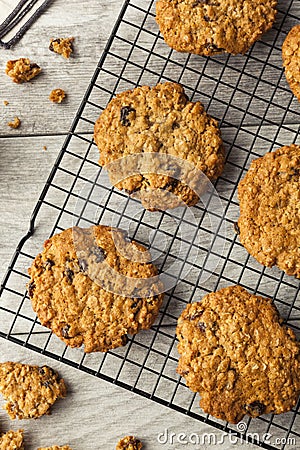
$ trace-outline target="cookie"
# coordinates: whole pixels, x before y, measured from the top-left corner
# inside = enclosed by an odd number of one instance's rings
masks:
[[[268,30],[272,27],[276,14],[277,0],[162,0],[158,0],[156,4],[156,20],[166,43],[172,48],[180,52],[187,52],[207,56],[225,52],[233,54],[243,54]]]
[[[76,227],[68,229],[47,240],[44,245],[44,251],[36,257],[29,272],[31,278],[28,288],[33,308],[40,320],[41,324],[49,328],[70,347],[79,347],[84,344],[85,352],[104,351],[127,344],[127,334],[134,335],[142,329],[150,329],[159,311],[163,297],[163,287],[157,275],[157,268],[151,262],[151,255],[143,246],[127,239],[123,230],[100,225],[84,229]]]
[[[40,73],[42,69],[35,63],[31,63],[28,58],[21,58],[17,60],[11,60],[7,62],[6,67],[6,74],[11,78],[13,82],[18,83],[27,82],[34,78]]]
[[[136,438],[133,436],[126,436],[119,441],[116,447],[116,450],[141,450],[143,446],[142,445],[141,441]]]
[[[197,173],[201,173],[200,192],[208,179],[212,180],[221,175],[224,167],[224,149],[217,121],[209,116],[201,103],[189,101],[181,85],[167,82],[159,84],[152,88],[144,86],[118,94],[107,106],[95,124],[94,137],[100,152],[99,164],[108,170],[112,184],[131,195],[139,196],[144,207],[149,210],[164,210],[184,204],[191,206],[197,203],[199,195],[193,184],[198,177]]]
[[[289,275],[300,277],[300,198],[299,194],[300,178],[300,146],[290,145],[279,149],[253,161],[247,174],[238,186],[238,194],[240,205],[240,217],[238,221],[239,237],[241,242],[250,254],[262,264],[268,267],[277,266]]]
[[[37,450],[73,450],[68,445],[60,446],[55,446],[57,445],[49,447],[44,448],[40,448]]]
[[[62,89],[59,88],[57,89],[52,90],[49,96],[50,101],[51,101],[54,103],[60,103],[65,99],[66,95],[65,91]]]
[[[23,430],[13,431],[11,430],[6,433],[1,435],[0,436],[0,450],[24,450],[24,445]]]
[[[178,320],[177,335],[179,341],[178,350],[180,354],[178,373],[184,377],[189,388],[201,395],[200,405],[205,412],[217,418],[233,423],[238,423],[246,414],[252,417],[270,413],[278,414],[288,411],[295,406],[300,392],[300,346],[292,330],[284,326],[277,310],[270,300],[249,293],[240,286],[231,286],[209,294],[199,302],[188,305]]]
[[[55,53],[62,55],[66,59],[70,58],[70,57],[73,52],[73,46],[74,38],[72,37],[70,38],[63,38],[51,39],[50,41],[49,50]]]
[[[282,47],[282,51],[283,65],[285,69],[285,75],[288,82],[293,93],[298,99],[300,102],[300,24],[292,28],[286,38],[284,42]]]
[[[51,407],[58,398],[64,398],[66,395],[66,387],[64,382],[54,370],[47,366],[38,367],[25,364],[10,362],[0,363],[0,391],[3,397],[9,402],[4,406],[11,419],[24,419],[37,418],[45,414],[49,414]]]

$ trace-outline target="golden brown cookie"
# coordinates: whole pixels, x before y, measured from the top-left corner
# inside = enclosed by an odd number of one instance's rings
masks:
[[[0,435],[0,450],[24,450],[24,445],[23,430],[13,431],[11,430],[6,433]]]
[[[100,152],[100,165],[107,168],[112,184],[131,195],[139,195],[144,207],[150,210],[164,210],[184,204],[192,206],[200,199],[198,193],[193,188],[193,183],[198,175],[193,175],[193,171],[200,173],[203,177],[201,183],[206,184],[207,179],[214,180],[222,173],[224,166],[224,149],[217,121],[209,116],[200,102],[190,102],[179,84],[166,82],[152,88],[144,86],[118,94],[107,106],[96,122],[94,136]]]
[[[141,450],[143,446],[140,440],[139,440],[133,436],[126,436],[119,441],[116,447],[116,450]]]
[[[11,60],[7,62],[6,69],[6,74],[11,77],[12,81],[16,83],[28,82],[35,77],[40,73],[42,69],[35,63],[31,63],[28,58],[21,58],[17,60]]]
[[[58,374],[54,370],[47,366],[38,367],[25,364],[10,362],[0,363],[0,391],[3,397],[9,402],[4,406],[11,419],[22,419],[37,418],[45,414],[49,414],[51,407],[58,398],[64,398],[66,395],[66,387],[63,379],[59,378]]]
[[[276,14],[277,0],[162,0],[158,0],[156,4],[156,19],[166,43],[176,51],[194,53],[207,56],[223,52],[234,54],[244,53],[268,30],[272,27]]]
[[[62,55],[66,59],[70,58],[70,57],[73,52],[73,46],[74,38],[72,37],[70,38],[63,38],[51,39],[50,41],[49,50],[58,54]]]
[[[180,354],[178,373],[184,377],[189,388],[201,395],[200,405],[205,412],[232,423],[237,423],[247,414],[253,417],[270,413],[278,414],[288,411],[295,406],[300,392],[300,346],[292,330],[284,326],[276,308],[269,299],[250,294],[241,286],[232,286],[206,295],[201,302],[189,304],[178,319],[177,334],[179,341],[178,350]]]
[[[84,229],[76,227],[68,229],[47,240],[44,245],[44,251],[36,257],[29,271],[31,279],[28,287],[33,307],[43,325],[49,328],[68,345],[72,347],[85,346],[85,352],[104,351],[127,344],[127,334],[135,334],[142,329],[150,329],[159,311],[163,297],[163,287],[157,275],[157,268],[150,263],[151,257],[145,247],[127,239],[124,232],[118,229],[100,225]]]
[[[44,448],[40,448],[37,450],[73,450],[68,445],[60,446],[54,445],[54,446]]]
[[[300,100],[300,24],[292,28],[286,38],[283,44],[282,49],[283,64],[285,71],[286,78],[294,95]]]
[[[239,234],[240,240],[250,254],[262,264],[268,267],[276,265],[290,275],[300,276],[300,163],[300,146],[292,145],[283,147],[273,152],[268,153],[252,162],[249,170],[243,180],[239,183],[238,194],[240,205],[240,217],[238,221]]]

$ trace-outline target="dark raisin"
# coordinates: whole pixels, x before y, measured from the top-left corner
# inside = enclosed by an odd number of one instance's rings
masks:
[[[198,329],[199,328],[201,332],[205,332],[206,328],[206,324],[204,322],[200,322],[200,320],[197,325]]]
[[[79,259],[78,262],[79,266],[81,270],[81,271],[86,272],[88,268],[88,264],[86,260],[84,259]]]
[[[40,375],[44,375],[45,373],[44,369],[43,368],[39,368],[38,372],[39,372]]]
[[[126,335],[122,335],[121,339],[122,341],[122,345],[125,346],[128,342],[128,336],[125,334]]]
[[[173,130],[179,128],[180,126],[177,122],[173,122],[172,127]]]
[[[195,313],[191,315],[186,317],[189,320],[194,320],[202,316],[204,311],[199,311],[195,312]]]
[[[255,417],[259,416],[263,414],[266,408],[266,406],[260,402],[259,401],[255,401],[253,402],[245,405],[245,408],[247,412],[250,416]]]
[[[173,179],[165,185],[163,189],[168,190],[166,189],[171,188],[170,190],[172,191],[173,190],[178,186],[179,181],[174,179]]]
[[[213,0],[195,0],[192,6],[195,7],[201,5],[209,5],[214,6],[214,5],[216,6],[217,5],[215,1]]]
[[[99,263],[103,262],[106,257],[106,252],[100,247],[96,247],[92,252],[96,257],[96,262]]]
[[[71,284],[73,281],[74,276],[74,272],[71,269],[67,268],[65,272],[65,274],[67,278],[69,283]]]
[[[38,68],[39,70],[40,66],[35,63],[31,63],[33,64],[30,64],[30,69]]]
[[[204,19],[206,22],[210,22],[211,20],[209,16],[208,15],[204,15]]]
[[[42,382],[42,386],[46,387],[50,387],[52,384],[53,383],[49,380],[44,381]]]
[[[34,282],[30,282],[28,286],[28,293],[29,297],[33,297],[34,294],[35,284]]]
[[[235,232],[239,235],[240,233],[240,231],[239,227],[238,222],[234,222],[234,228]]]
[[[132,302],[131,307],[133,309],[138,308],[136,307],[140,304],[141,298],[135,298],[135,301]]]
[[[66,324],[61,330],[61,333],[64,338],[69,338],[69,337],[68,333],[70,329],[70,325]]]
[[[44,266],[45,269],[49,269],[55,265],[55,262],[52,260],[48,258],[45,263]]]
[[[59,38],[57,39],[56,39],[52,41],[51,42],[49,46],[49,50],[52,51],[54,51],[53,43],[61,44],[60,43],[61,39]]]
[[[130,126],[131,124],[127,116],[131,113],[129,112],[135,112],[135,109],[129,106],[125,106],[121,108],[120,119],[122,125],[125,126]]]

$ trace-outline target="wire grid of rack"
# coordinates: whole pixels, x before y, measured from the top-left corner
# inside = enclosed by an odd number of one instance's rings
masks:
[[[282,68],[281,47],[284,39],[291,27],[297,23],[300,10],[295,1],[281,2],[275,26],[243,56],[220,55],[213,58],[207,58],[174,52],[164,42],[155,23],[155,1],[129,0],[124,3],[118,19],[76,116],[71,129],[33,213],[29,231],[20,242],[1,287],[0,320],[0,336],[144,396],[173,409],[265,448],[285,448],[299,437],[300,414],[297,407],[284,415],[265,415],[253,420],[244,418],[244,430],[207,415],[199,408],[199,398],[186,387],[184,381],[175,373],[178,359],[175,331],[177,318],[188,302],[201,299],[204,294],[228,285],[239,284],[251,291],[273,299],[281,314],[295,331],[299,333],[299,280],[287,276],[276,268],[270,269],[260,266],[242,247],[234,230],[234,224],[239,215],[236,188],[252,160],[280,146],[296,142],[299,130],[300,109],[286,82]],[[127,346],[102,354],[84,354],[83,349],[69,349],[48,330],[41,326],[32,310],[25,286],[28,281],[27,269],[35,256],[42,248],[43,241],[53,234],[73,225],[88,226],[96,223],[111,224],[125,228],[133,239],[150,245],[161,272],[172,273],[177,261],[175,281],[166,295],[158,320],[152,329],[130,338]],[[227,155],[226,169],[215,185],[220,204],[216,207],[208,203],[172,211],[151,213],[144,210],[137,201],[110,186],[107,175],[98,165],[98,151],[92,139],[94,122],[111,98],[118,92],[143,84],[152,85],[162,81],[175,81],[181,83],[191,100],[201,100],[210,114],[219,120]],[[273,435],[270,442],[262,438],[267,432]]]

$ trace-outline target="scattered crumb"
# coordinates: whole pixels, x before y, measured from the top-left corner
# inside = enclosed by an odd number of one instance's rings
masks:
[[[54,89],[50,94],[49,98],[52,102],[57,103],[61,103],[64,99],[66,96],[66,94],[64,90],[60,89]]]
[[[47,150],[47,146],[43,146],[43,150],[46,151]]]
[[[116,447],[116,450],[141,450],[143,446],[142,445],[141,441],[136,438],[133,436],[126,436],[119,441]]]
[[[37,64],[33,63],[32,64],[28,58],[21,58],[17,60],[11,60],[7,62],[6,69],[6,74],[12,78],[15,83],[21,83],[25,81],[29,81],[35,77],[41,72],[41,68]]]
[[[19,128],[21,124],[21,120],[16,116],[13,121],[7,123],[8,126],[15,129]]]
[[[73,43],[74,39],[75,38],[72,37],[68,38],[63,38],[51,39],[50,41],[49,50],[61,55],[65,58],[68,59],[73,52]]]
[[[5,106],[9,105],[9,102],[6,100],[4,100],[3,103]]]

